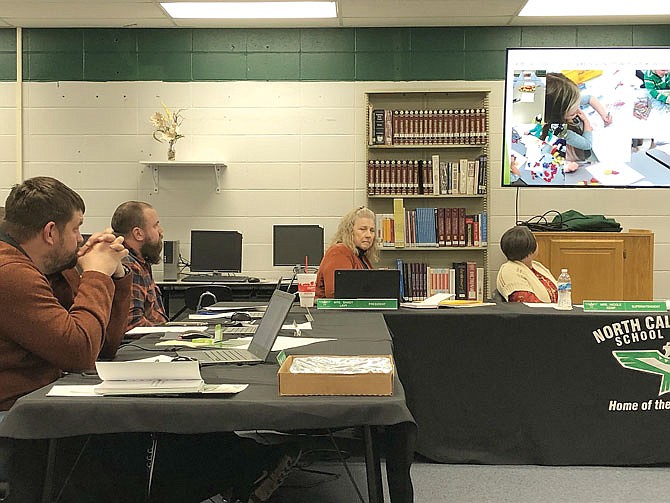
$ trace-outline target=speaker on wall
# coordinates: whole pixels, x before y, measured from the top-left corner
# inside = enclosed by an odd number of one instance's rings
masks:
[[[163,243],[163,280],[174,281],[178,280],[180,247],[179,245],[180,241],[171,241],[165,240]]]

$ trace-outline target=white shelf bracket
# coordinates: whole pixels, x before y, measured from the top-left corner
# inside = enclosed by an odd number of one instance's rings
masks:
[[[159,171],[160,169],[158,165],[153,165],[152,168],[152,175],[154,187],[153,192],[158,194],[159,190]]]
[[[214,173],[216,180],[216,192],[217,194],[221,192],[221,181],[222,169],[222,165],[215,165],[214,168]]]

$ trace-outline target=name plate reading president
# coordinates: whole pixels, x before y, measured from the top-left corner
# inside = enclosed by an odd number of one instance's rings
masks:
[[[398,309],[398,299],[337,299],[323,298],[321,299],[317,299],[317,308],[322,309],[361,309],[365,310],[388,309]]]
[[[667,312],[667,305],[665,301],[589,301],[585,300],[583,303],[583,310],[586,312],[601,312],[605,311],[626,312]]]

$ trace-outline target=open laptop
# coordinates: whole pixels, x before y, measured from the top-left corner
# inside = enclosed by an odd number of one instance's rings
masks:
[[[264,316],[261,320],[250,344],[248,350],[228,348],[219,349],[188,351],[179,351],[177,355],[196,359],[203,365],[234,363],[260,363],[265,362],[295,299],[295,295],[276,289],[273,293]]]
[[[336,270],[334,279],[335,291],[335,298],[348,299],[400,299],[400,271],[393,269],[377,269],[375,270]]]

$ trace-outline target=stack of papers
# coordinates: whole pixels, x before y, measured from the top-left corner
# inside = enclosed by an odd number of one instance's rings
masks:
[[[449,299],[440,302],[439,307],[458,308],[473,307],[486,306],[490,306],[497,305],[493,302],[485,302],[473,300],[463,300]]]
[[[400,307],[415,309],[437,309],[441,302],[449,299],[453,299],[455,294],[451,293],[438,293],[423,300],[418,302],[401,302]]]

